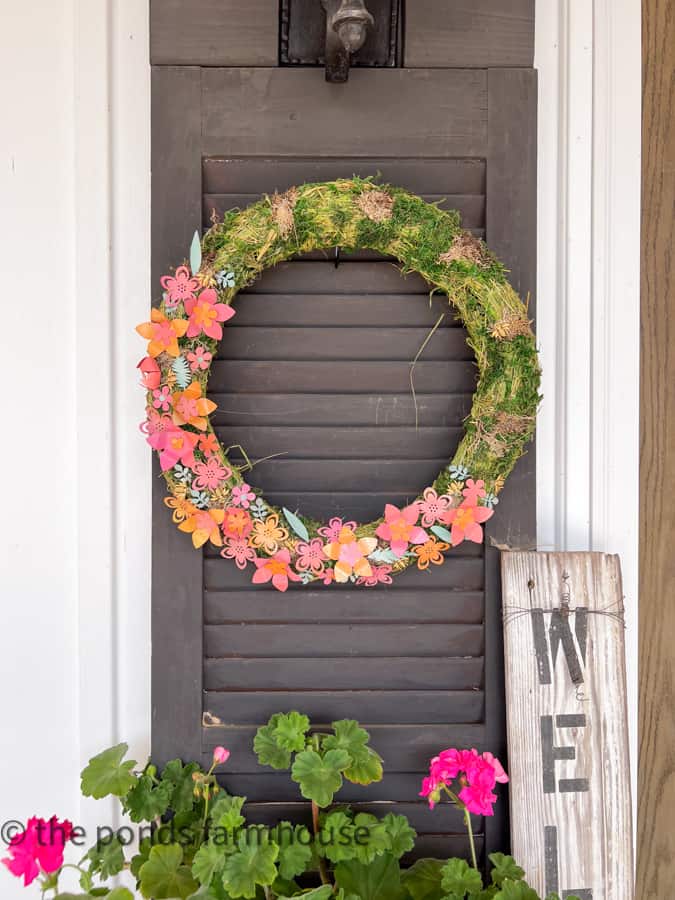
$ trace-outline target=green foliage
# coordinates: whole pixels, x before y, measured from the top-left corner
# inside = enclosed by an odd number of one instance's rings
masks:
[[[124,806],[132,822],[138,823],[145,821],[151,821],[163,815],[167,810],[172,794],[172,787],[170,783],[166,782],[157,783],[152,776],[143,773],[126,796]]]
[[[92,758],[81,774],[81,791],[84,796],[88,796],[98,799],[111,795],[123,798],[136,783],[136,776],[131,772],[136,764],[134,760],[122,761],[128,749],[127,743],[121,743],[97,755]]]
[[[343,775],[351,782],[365,785],[381,780],[383,773],[381,757],[368,746],[369,736],[368,732],[359,726],[355,720],[341,720],[333,723],[334,735],[326,735],[322,741],[322,746],[325,750],[338,749],[345,750],[351,756],[351,762]]]
[[[443,864],[441,860],[430,858],[424,858],[418,860],[409,868],[402,873],[402,883],[412,898],[412,900],[441,900],[444,892],[441,885]]]
[[[383,854],[370,863],[363,863],[356,860],[352,860],[341,862],[335,867],[335,874],[336,884],[345,891],[346,895],[354,895],[362,900],[405,900],[405,890],[401,881],[401,872],[397,861],[391,854]]]
[[[197,890],[198,885],[192,876],[190,868],[183,863],[183,849],[177,844],[152,846],[148,860],[140,867],[140,887],[143,897],[155,900],[168,900],[168,898],[180,898],[184,900]]]
[[[245,819],[242,813],[242,808],[246,798],[224,794],[217,799],[212,808],[210,817],[211,821],[211,827],[214,829],[224,829],[228,835],[231,835],[245,824]]]
[[[507,879],[514,881],[523,880],[525,873],[523,869],[517,865],[513,857],[505,855],[501,853],[494,853],[489,855],[489,859],[493,867],[491,875],[492,882],[500,887]]]
[[[86,858],[89,862],[88,875],[98,875],[105,880],[119,873],[123,870],[125,863],[124,846],[116,836],[107,841],[100,841],[88,851]],[[91,891],[91,884],[86,888]]]
[[[271,830],[271,839],[279,846],[279,855],[278,864],[279,872],[282,878],[289,881],[305,872],[309,867],[313,857],[313,839],[307,828],[301,825],[293,826],[288,822],[282,821]]]
[[[274,731],[274,738],[277,744],[283,749],[293,752],[298,752],[303,750],[306,744],[306,735],[309,729],[310,722],[308,717],[297,712],[293,711],[287,714],[280,714],[277,719]]]
[[[171,790],[168,806],[176,813],[191,811],[193,806],[194,798],[193,789],[195,785],[191,775],[202,770],[197,763],[190,763],[184,766],[178,758],[167,763],[162,773],[161,782],[170,786]]]
[[[343,782],[342,773],[351,765],[351,758],[345,750],[334,749],[326,752],[323,756],[315,750],[304,750],[297,755],[293,764],[291,771],[292,780],[299,784],[301,795],[314,802],[320,807],[327,807],[332,803],[334,795],[341,787]]]
[[[279,847],[273,842],[250,843],[247,834],[243,834],[239,839],[237,851],[227,857],[223,870],[222,877],[223,884],[228,894],[233,898],[256,898],[257,885],[266,886],[271,886],[277,878],[277,872],[276,861],[279,854]]]
[[[259,728],[254,739],[254,750],[261,765],[268,765],[275,769],[286,769],[290,767],[292,758],[289,750],[281,746],[276,735],[276,728],[281,714],[275,714],[270,719],[267,725]]]
[[[448,900],[463,900],[466,894],[472,895],[478,893],[483,887],[482,877],[479,872],[471,867],[464,859],[451,859],[443,866],[441,877],[441,886]]]

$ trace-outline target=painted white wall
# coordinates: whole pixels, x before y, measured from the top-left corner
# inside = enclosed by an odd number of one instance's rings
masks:
[[[149,90],[147,0],[37,0],[29,5],[0,0],[0,36],[2,133],[0,137],[0,283],[4,284],[2,356],[4,370],[20,373],[1,441],[5,496],[0,538],[0,585],[4,612],[0,638],[3,713],[0,723],[0,820],[24,819],[32,813],[68,816],[89,827],[112,814],[100,804],[79,803],[78,772],[88,757],[104,745],[125,739],[139,760],[149,751],[149,582],[150,458],[136,431],[144,406],[134,367],[140,352],[132,328],[146,314],[149,292]],[[621,553],[625,580],[631,722],[635,736],[637,677],[638,256],[639,252],[640,0],[538,0],[536,61],[540,78],[538,331],[544,370],[544,400],[538,430],[539,539],[542,549],[598,549]],[[29,895],[0,871],[2,897],[13,900]],[[39,254],[30,241],[39,226]]]

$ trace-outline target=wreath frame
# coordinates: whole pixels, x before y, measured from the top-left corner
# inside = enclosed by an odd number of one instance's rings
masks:
[[[481,524],[491,517],[500,490],[533,433],[539,399],[540,371],[535,340],[525,305],[508,281],[505,268],[483,243],[461,227],[459,212],[444,210],[403,189],[356,177],[329,182],[308,183],[262,199],[243,210],[231,210],[202,236],[194,234],[189,263],[162,277],[163,300],[137,331],[149,341],[148,354],[139,364],[148,400],[148,419],[140,426],[158,455],[171,497],[165,499],[179,528],[191,534],[196,548],[210,541],[240,567],[255,563],[254,582],[270,582],[285,591],[289,582],[348,581],[368,585],[391,583],[391,576],[416,563],[421,570],[444,561],[446,551],[465,540],[483,540]],[[335,518],[326,526],[297,512],[276,509],[246,484],[243,475],[254,464],[232,465],[209,420],[216,405],[206,398],[209,371],[226,323],[235,313],[231,304],[240,290],[254,282],[263,270],[296,255],[337,246],[349,252],[368,248],[394,258],[403,274],[417,272],[432,286],[431,293],[442,292],[464,326],[478,366],[477,384],[461,441],[449,463],[404,511],[388,504],[383,518],[361,525]]]

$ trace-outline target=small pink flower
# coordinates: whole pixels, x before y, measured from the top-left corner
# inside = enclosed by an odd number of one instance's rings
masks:
[[[407,551],[409,544],[422,544],[428,540],[428,534],[420,527],[416,525],[420,512],[418,504],[414,503],[401,510],[391,504],[386,504],[385,509],[384,522],[377,527],[375,534],[383,540],[389,542],[392,550],[400,558]]]
[[[452,505],[452,499],[446,495],[438,496],[436,491],[432,487],[427,487],[423,493],[423,500],[418,501],[418,506],[422,515],[421,524],[425,527],[429,527],[440,521],[442,516]]]
[[[248,545],[247,537],[231,537],[226,539],[224,547],[221,552],[221,556],[225,558],[233,559],[240,570],[244,570],[249,562],[255,561],[257,555],[255,549]]]
[[[319,538],[315,538],[306,543],[302,542],[298,544],[296,549],[297,553],[296,568],[299,572],[311,571],[314,575],[319,576],[323,574],[325,567],[325,563],[326,557],[324,553],[322,540]]]
[[[218,746],[214,748],[213,755],[213,760],[215,764],[224,764],[229,759],[230,755],[230,751],[222,746]]]
[[[284,547],[271,558],[256,558],[255,563],[257,570],[252,579],[252,583],[266,583],[270,581],[277,590],[284,592],[288,589],[289,580],[297,582],[301,580],[299,575],[292,570],[290,564],[290,551]]]
[[[486,493],[483,480],[474,481],[473,479],[469,478],[466,482],[462,493],[465,499],[461,505],[466,506],[477,506],[479,498],[485,497]]]
[[[328,568],[324,570],[323,579],[323,585],[327,586],[335,582],[335,572],[333,568]]]
[[[318,534],[322,535],[329,542],[337,542],[344,527],[353,531],[357,528],[357,523],[352,521],[345,522],[339,517],[330,518],[329,525],[318,528]]]
[[[370,587],[375,586],[378,584],[392,584],[392,579],[391,574],[392,569],[392,565],[383,565],[379,566],[371,565],[372,574],[368,577],[362,577],[358,578],[356,584]]]
[[[228,467],[223,465],[217,457],[211,456],[204,462],[198,462],[192,467],[197,476],[193,481],[193,486],[199,490],[212,489],[216,488],[224,479],[229,478],[232,474],[232,470]]]
[[[166,385],[157,389],[152,392],[153,398],[153,405],[155,409],[160,409],[166,413],[171,408],[172,402],[170,388]]]
[[[174,430],[175,426],[171,418],[165,415],[163,416],[152,408],[148,408],[148,417],[146,421],[140,424],[140,430],[148,436],[148,443],[154,446],[150,441],[150,437],[160,434],[168,430]]]
[[[187,357],[190,367],[193,372],[199,370],[206,370],[210,366],[213,356],[211,352],[207,351],[204,347],[200,345],[192,352],[187,352]]]
[[[195,278],[190,276],[189,270],[184,265],[176,269],[175,276],[166,275],[161,277],[160,281],[165,293],[165,304],[167,308],[172,309],[176,307],[179,303],[194,298],[199,286],[199,281]]]
[[[247,483],[243,482],[243,484],[233,487],[231,497],[232,506],[240,506],[245,509],[249,508],[250,504],[254,501],[256,496]]]

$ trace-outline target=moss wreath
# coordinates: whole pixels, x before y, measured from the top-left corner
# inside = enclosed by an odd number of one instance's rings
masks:
[[[262,199],[242,211],[230,211],[200,239],[196,233],[190,252],[190,267],[183,265],[161,279],[164,300],[137,330],[148,342],[148,354],[139,364],[148,400],[148,417],[140,427],[156,452],[171,495],[165,499],[180,530],[191,534],[196,549],[210,541],[241,569],[254,565],[253,581],[286,590],[290,582],[350,582],[368,586],[391,583],[391,576],[415,563],[421,570],[444,561],[444,553],[464,540],[483,541],[482,523],[492,516],[498,494],[534,429],[541,380],[536,347],[525,305],[507,281],[504,268],[483,243],[461,228],[458,212],[445,211],[400,188],[355,178],[305,185]],[[337,246],[348,250],[371,249],[398,259],[402,273],[416,272],[445,296],[466,328],[477,361],[478,381],[463,437],[451,461],[413,503],[401,510],[388,503],[381,519],[362,525],[334,518],[326,525],[286,509],[276,509],[246,483],[243,476],[253,464],[232,465],[208,418],[215,406],[206,396],[210,365],[222,336],[222,325],[234,316],[233,298],[265,269],[302,252]]]

